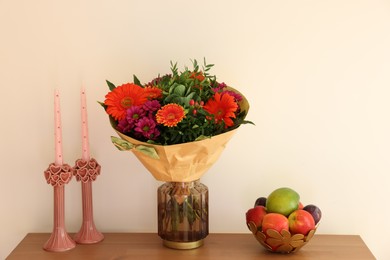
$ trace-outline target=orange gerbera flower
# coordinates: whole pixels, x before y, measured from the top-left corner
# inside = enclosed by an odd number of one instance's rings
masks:
[[[146,93],[149,100],[154,99],[158,99],[162,97],[162,90],[160,88],[152,86],[149,86],[144,88]]]
[[[174,103],[171,103],[164,106],[157,111],[156,118],[157,123],[162,124],[169,127],[173,127],[175,126],[185,118],[185,111],[183,107],[179,105]]]
[[[117,120],[125,119],[126,115],[126,111],[129,107],[141,105],[147,101],[147,97],[146,93],[143,88],[135,84],[131,83],[127,83],[117,87],[110,92],[106,95],[104,103],[107,107],[106,112]]]
[[[225,123],[226,128],[234,125],[234,121],[231,119],[236,117],[235,113],[238,107],[237,103],[235,102],[234,97],[230,95],[227,93],[222,94],[220,93],[215,93],[213,97],[207,101],[203,108],[209,113],[214,115],[214,118],[216,121],[218,123],[222,121]]]

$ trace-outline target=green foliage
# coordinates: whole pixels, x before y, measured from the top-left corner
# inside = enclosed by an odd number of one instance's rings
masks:
[[[141,82],[140,81],[136,76],[137,75],[133,75],[133,80],[134,84],[141,86],[142,86]]]
[[[117,87],[114,85],[114,84],[107,80],[106,81],[106,82],[111,92],[112,91]]]

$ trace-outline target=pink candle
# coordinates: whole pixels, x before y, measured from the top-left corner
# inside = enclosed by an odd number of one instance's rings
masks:
[[[88,161],[90,160],[89,141],[88,127],[87,114],[86,94],[84,88],[82,88],[81,93],[81,106],[82,126],[82,159]]]
[[[55,164],[58,165],[62,165],[63,163],[62,141],[62,129],[61,120],[60,103],[60,99],[58,90],[55,90],[54,99],[54,108],[55,132]]]

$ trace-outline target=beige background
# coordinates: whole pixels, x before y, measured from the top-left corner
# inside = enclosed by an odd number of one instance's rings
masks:
[[[317,233],[346,234],[360,234],[378,259],[390,259],[388,236],[390,229],[389,189],[390,185],[390,1],[369,0],[289,1],[167,1],[104,1],[0,0],[0,44],[1,124],[0,241],[0,259],[6,257],[27,232],[51,232],[53,209],[52,188],[44,182],[43,171],[54,160],[53,99],[54,88],[60,89],[65,162],[72,164],[81,154],[79,91],[83,83],[87,89],[91,153],[102,166],[102,174],[93,185],[95,222],[100,231],[131,232],[156,232],[156,190],[159,185],[131,153],[120,153],[110,142],[110,135],[114,135],[104,112],[96,101],[102,101],[108,89],[105,84],[106,78],[118,85],[130,81],[135,73],[144,83],[158,74],[169,72],[170,59],[190,67],[190,59],[206,60],[217,65],[213,70],[218,78],[245,93],[252,105],[248,118],[257,125],[241,127],[217,162],[202,179],[210,191],[210,231],[247,233],[244,214],[258,196],[268,195],[275,188],[287,186],[298,190],[304,204],[313,203],[321,207],[324,217]],[[66,224],[69,232],[78,231],[81,219],[80,184],[73,180],[66,188]]]

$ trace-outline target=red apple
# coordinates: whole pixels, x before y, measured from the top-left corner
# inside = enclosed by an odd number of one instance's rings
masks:
[[[262,230],[265,234],[268,229],[272,229],[275,230],[280,233],[283,229],[286,230],[290,229],[289,228],[289,223],[287,217],[281,214],[277,213],[267,213],[263,218],[262,226]]]
[[[303,209],[304,207],[305,206],[301,203],[303,202],[299,202],[298,209]]]
[[[307,235],[308,232],[314,229],[315,229],[315,222],[313,216],[308,212],[304,210],[300,209],[298,209],[290,214],[288,218],[290,232],[294,234],[300,233],[299,234]]]
[[[260,228],[262,224],[263,218],[267,213],[266,210],[267,209],[263,206],[256,206],[256,207],[249,209],[246,213],[246,220],[247,224],[250,222],[254,222],[258,229],[259,228]]]

